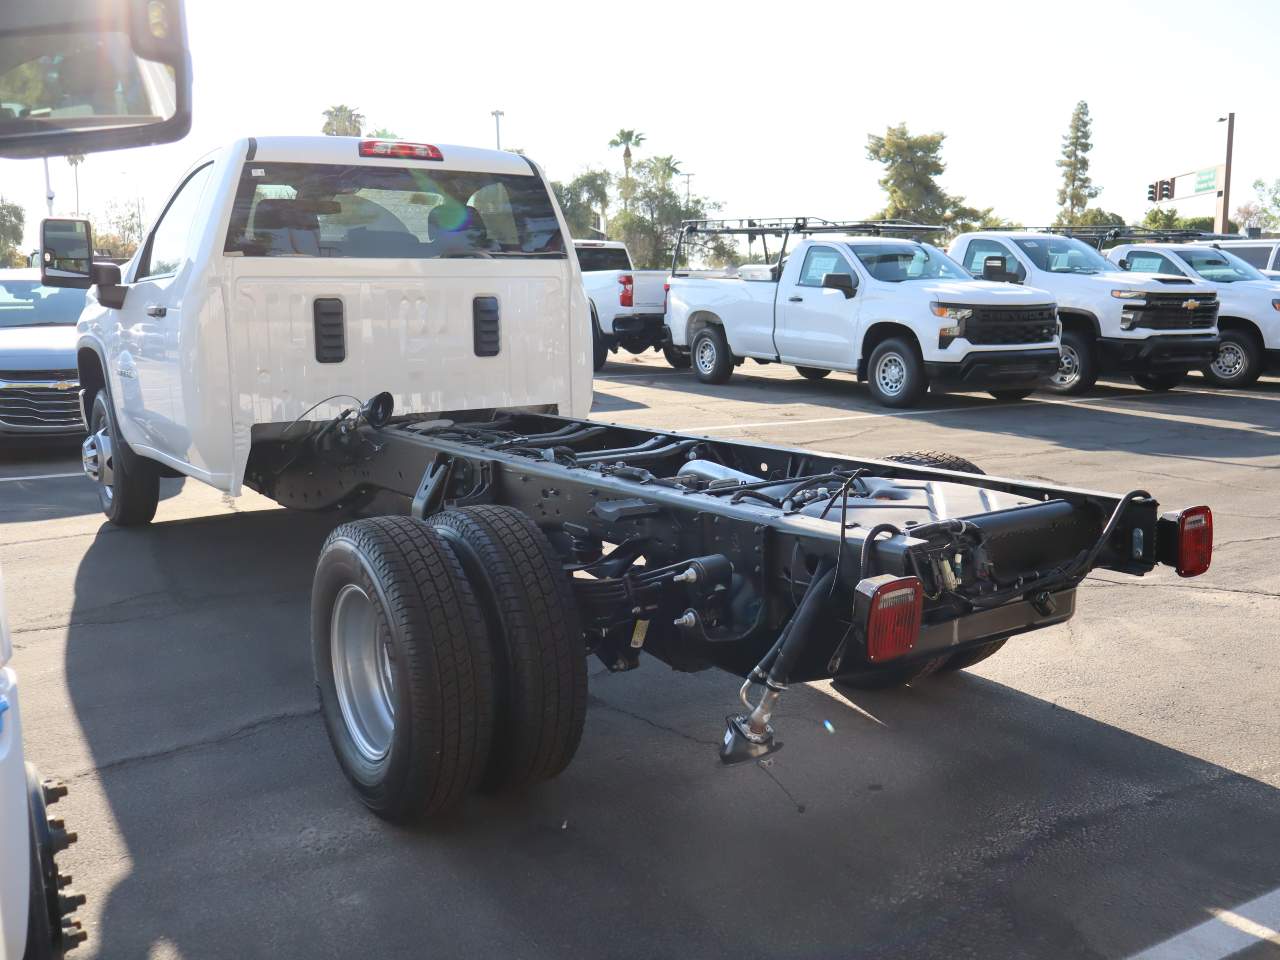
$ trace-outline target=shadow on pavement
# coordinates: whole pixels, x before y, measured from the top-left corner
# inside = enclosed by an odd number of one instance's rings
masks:
[[[414,829],[391,828],[365,812],[340,776],[315,711],[308,646],[308,597],[314,557],[337,517],[263,510],[98,536],[79,567],[66,658],[68,689],[129,859],[130,872],[109,894],[86,955],[145,958],[162,941],[182,958],[517,957],[1120,957],[1280,884],[1280,864],[1263,838],[1280,836],[1280,795],[1272,787],[996,683],[965,674],[851,703],[816,688],[793,688],[777,721],[786,747],[766,766],[720,767],[715,748],[737,684],[723,673],[677,674],[651,662],[633,674],[594,675],[586,738],[576,761],[562,777],[520,798],[479,799],[452,818]]]

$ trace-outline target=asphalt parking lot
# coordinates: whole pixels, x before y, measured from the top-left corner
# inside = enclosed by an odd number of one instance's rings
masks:
[[[846,376],[806,382],[788,368],[747,364],[722,388],[650,360],[609,363],[596,382],[596,418],[872,456],[926,448],[960,454],[993,473],[1117,491],[1144,486],[1170,507],[1207,503],[1215,510],[1216,554],[1207,576],[1183,582],[1167,567],[1139,581],[1103,571],[1083,584],[1073,622],[1015,640],[977,669],[851,700],[824,684],[792,689],[776,718],[786,747],[768,764],[721,768],[715,749],[737,685],[723,673],[675,674],[659,664],[612,676],[593,661],[587,733],[576,761],[561,778],[525,797],[477,800],[453,818],[411,830],[391,827],[366,814],[340,775],[316,712],[307,641],[308,590],[317,549],[339,516],[289,513],[252,494],[234,502],[194,482],[168,481],[155,526],[127,531],[105,527],[89,482],[78,476],[77,444],[0,445],[0,545],[30,759],[72,787],[58,808],[81,839],[62,859],[89,901],[80,913],[90,937],[74,958],[657,957],[1126,957],[1195,928],[1162,955],[1191,957],[1280,956],[1280,710],[1280,378],[1237,393],[1209,389],[1198,379],[1165,396],[1116,382],[1079,401],[1040,397],[1000,405],[980,394],[929,398],[920,410],[885,412]]]

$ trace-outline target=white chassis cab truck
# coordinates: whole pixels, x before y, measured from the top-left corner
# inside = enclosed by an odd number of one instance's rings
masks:
[[[1218,347],[1216,292],[1210,284],[1188,278],[1122,272],[1079,236],[1088,236],[1096,242],[1102,234],[1073,229],[1072,237],[1045,231],[992,231],[961,234],[948,249],[971,275],[1045,289],[1056,299],[1062,328],[1062,365],[1046,388],[1055,392],[1074,395],[1090,391],[1100,374],[1128,374],[1143,388],[1159,392],[1176,386],[1190,369],[1204,368],[1215,357]]]
[[[743,358],[794,365],[805,378],[818,379],[835,370],[850,371],[867,383],[873,397],[885,406],[906,407],[917,404],[927,389],[989,390],[997,399],[1022,399],[1047,380],[1059,368],[1058,327],[1052,294],[973,279],[936,247],[901,235],[936,233],[938,228],[890,222],[833,223],[810,218],[784,220],[691,221],[683,223],[670,282],[667,320],[674,348],[690,350],[695,374],[706,383],[724,383]],[[736,277],[695,274],[679,268],[681,257],[702,237],[780,238],[779,264],[741,266]],[[800,238],[788,255],[787,242],[793,237]]]
[[[571,761],[584,728],[588,654],[615,670],[630,670],[647,653],[682,671],[718,667],[739,677],[741,709],[727,718],[720,757],[730,763],[777,750],[771,716],[788,683],[837,677],[854,686],[894,687],[939,670],[963,669],[997,652],[1010,637],[1070,619],[1080,579],[1098,566],[1140,576],[1162,563],[1195,577],[1211,563],[1213,519],[1207,506],[1164,512],[1146,490],[1117,495],[985,476],[972,462],[933,452],[870,460],[583,420],[591,400],[591,327],[579,266],[542,170],[517,154],[405,142],[318,137],[239,140],[189,170],[126,270],[91,262],[87,221],[45,221],[41,269],[52,285],[92,286],[80,327],[80,377],[90,431],[83,457],[109,519],[120,525],[150,522],[163,472],[196,477],[234,495],[247,485],[290,509],[337,510],[375,494],[395,513],[337,524],[318,556],[311,598],[310,641],[321,714],[341,769],[367,807],[390,820],[421,818],[457,805],[475,790],[517,790],[554,776]]]
[[[88,936],[73,915],[85,897],[69,889],[70,876],[59,873],[56,856],[77,838],[58,817],[49,817],[47,807],[66,795],[67,789],[61,782],[40,779],[32,764],[24,762],[18,676],[10,665],[12,646],[5,614],[3,577],[0,577],[0,960],[50,960],[61,957]]]
[[[591,311],[593,344],[593,367],[597,371],[602,368],[610,353],[622,348],[633,354],[639,354],[649,349],[660,349],[674,366],[688,366],[687,356],[673,352],[670,347],[664,321],[666,270],[635,270],[625,244],[619,241],[577,239],[573,241]]]
[[[1280,286],[1231,251],[1231,247],[1190,243],[1166,244],[1145,243],[1123,243],[1108,251],[1107,256],[1123,270],[1191,278],[1215,287],[1219,303],[1218,326],[1221,343],[1212,361],[1202,369],[1206,377],[1220,386],[1241,387],[1253,384],[1266,370],[1280,368]]]

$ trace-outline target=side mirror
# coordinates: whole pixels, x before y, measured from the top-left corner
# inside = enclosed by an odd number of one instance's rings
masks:
[[[0,156],[15,158],[63,156],[175,141],[186,135],[191,125],[191,76],[183,0],[5,0],[0,33]]]
[[[1122,258],[1118,261],[1118,265],[1122,271],[1127,271],[1131,270],[1131,265],[1130,261],[1126,258]]]
[[[983,280],[998,282],[1007,282],[1008,276],[1005,266],[1005,260],[1002,256],[992,255],[984,258],[981,276]]]
[[[88,220],[59,219],[44,219],[41,228],[41,281],[45,286],[87,289],[94,281],[92,275],[92,240],[91,227]]]
[[[852,298],[856,291],[856,285],[852,276],[844,273],[828,273],[823,276],[821,287],[841,291],[846,299]]]

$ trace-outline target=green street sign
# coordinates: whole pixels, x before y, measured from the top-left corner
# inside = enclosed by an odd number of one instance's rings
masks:
[[[1195,192],[1198,193],[1214,191],[1217,187],[1218,172],[1216,167],[1197,171],[1195,175]]]

